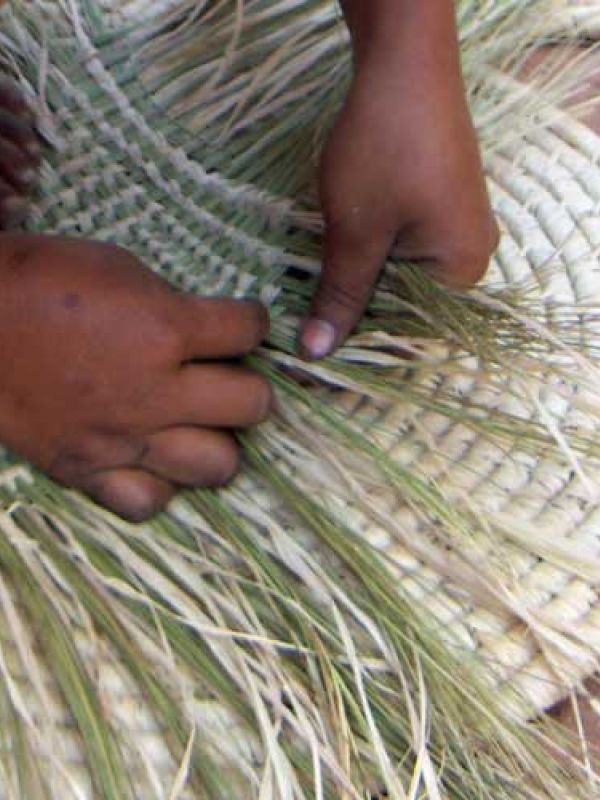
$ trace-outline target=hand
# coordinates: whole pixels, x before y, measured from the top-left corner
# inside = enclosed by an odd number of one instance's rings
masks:
[[[14,83],[0,76],[0,228],[5,229],[23,220],[28,209],[27,196],[36,184],[41,150],[34,126],[33,114],[29,109],[24,98]]]
[[[435,56],[435,26],[443,23],[437,19],[414,19],[433,33],[427,48],[417,37],[404,43],[397,36],[390,51],[368,44],[378,36],[363,37],[353,85],[324,151],[320,175],[321,199],[326,225],[322,276],[301,335],[301,347],[307,357],[322,358],[342,343],[359,321],[369,301],[379,271],[391,250],[400,258],[420,262],[439,282],[461,288],[476,282],[485,271],[497,241],[497,228],[490,208],[476,138],[468,110],[457,57],[446,49]],[[412,4],[414,18],[434,13],[427,4]],[[447,37],[448,17],[440,36]]]
[[[242,356],[256,347],[268,331],[268,314],[259,304],[222,299],[204,299],[178,293],[127,252],[116,247],[93,242],[4,234],[0,239],[0,441],[67,486],[79,488],[102,505],[133,521],[142,521],[161,509],[180,486],[216,486],[227,482],[238,469],[239,456],[234,438],[226,430],[253,425],[267,417],[271,402],[270,387],[262,377],[238,365],[218,361]]]

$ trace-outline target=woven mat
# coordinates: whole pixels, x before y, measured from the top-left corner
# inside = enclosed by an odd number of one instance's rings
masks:
[[[499,685],[517,685],[537,709],[545,709],[565,695],[565,683],[573,685],[594,671],[600,649],[600,485],[593,473],[585,487],[571,469],[560,469],[548,461],[491,445],[476,434],[438,414],[398,407],[381,412],[388,417],[386,427],[402,432],[390,445],[395,458],[428,474],[461,503],[466,495],[475,506],[501,518],[508,511],[509,526],[520,526],[527,538],[517,547],[505,543],[506,569],[513,574],[511,603],[523,613],[520,619],[512,612],[498,613],[461,599],[456,586],[421,565],[408,550],[393,545],[383,530],[367,530],[374,544],[392,554],[405,573],[413,576],[415,598],[432,609],[443,625],[458,629],[467,647],[478,648]],[[561,302],[591,303],[600,299],[600,268],[597,257],[600,235],[600,138],[566,117],[551,130],[531,135],[520,145],[493,158],[487,165],[494,208],[502,226],[503,239],[487,280],[509,284],[534,277],[540,297]],[[431,393],[458,392],[483,402],[495,402],[516,414],[532,414],[522,386],[500,398],[490,398],[485,386],[442,378]],[[587,565],[580,570],[564,571],[543,558],[543,540],[571,553]],[[568,425],[595,425],[562,401],[551,410]],[[393,510],[394,519],[418,537],[422,534],[420,523],[407,507]],[[519,531],[514,530],[515,542],[520,541]]]
[[[600,34],[600,4],[595,0],[566,0],[564,9],[562,22],[563,34],[574,35],[579,38],[585,38],[596,39]]]
[[[395,562],[407,590],[436,616],[449,641],[479,653],[497,687],[518,688],[527,701],[517,711],[523,715],[549,706],[596,669],[600,650],[600,484],[593,474],[586,483],[571,469],[519,451],[508,452],[439,414],[420,411],[407,404],[377,406],[349,392],[332,395],[332,401],[370,429],[375,428],[396,460],[429,475],[459,503],[466,497],[485,513],[514,527],[515,510],[520,525],[494,553],[509,577],[512,590],[503,603],[487,606],[445,575],[425,564],[418,550],[398,544],[395,525],[425,548],[422,524],[410,507],[378,499],[390,526],[373,526],[348,499],[314,486],[346,521]],[[600,300],[600,138],[568,117],[559,115],[552,129],[530,134],[523,141],[495,154],[486,164],[494,206],[504,234],[488,280],[510,284],[531,278],[540,299],[587,303]],[[105,167],[89,175],[86,161],[100,115],[89,112],[87,128],[81,123],[86,114],[68,109],[54,116],[53,136],[62,149],[63,169],[45,171],[46,199],[35,208],[34,222],[54,220],[59,232],[112,237],[151,254],[156,265],[169,265],[171,248],[201,248],[196,231],[161,213],[161,207],[146,203],[142,191],[126,178],[128,160],[143,161],[146,153],[113,135],[112,146],[120,150],[120,160],[106,144]],[[133,756],[153,765],[158,780],[151,796],[161,796],[158,788],[175,769],[153,721],[146,712],[138,692],[93,653],[94,669],[99,671],[110,715],[134,733],[138,751]],[[523,387],[507,387],[506,396],[490,398],[488,388],[473,380],[458,382],[442,373],[431,387],[431,396],[447,391],[501,404],[515,413],[531,413],[529,398],[518,399]],[[93,794],[68,718],[63,718],[57,701],[57,718],[65,726],[65,761],[84,798]],[[589,428],[596,423],[570,406],[567,391],[565,400],[539,398],[542,407],[565,423]],[[152,175],[171,192],[180,189],[176,149],[172,148],[168,175]],[[139,193],[136,214],[117,222],[114,217],[116,197],[125,201]],[[558,568],[544,548],[550,540],[555,551],[576,553],[572,569]],[[199,710],[200,723],[230,726],[218,708],[208,705]],[[90,213],[84,194],[100,185],[106,204]],[[228,289],[242,291],[243,279],[230,273]],[[539,535],[529,543],[520,540],[522,532]],[[473,544],[479,558],[485,541]],[[276,513],[270,498],[265,498],[265,507]]]

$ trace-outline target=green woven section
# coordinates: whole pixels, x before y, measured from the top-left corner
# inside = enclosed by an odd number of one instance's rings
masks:
[[[31,219],[32,229],[111,240],[128,247],[171,280],[194,292],[259,295],[268,302],[289,265],[317,269],[319,253],[313,184],[320,145],[349,80],[348,38],[335,1],[301,2],[243,2],[236,11],[235,3],[215,3],[209,14],[195,14],[193,3],[177,4],[173,13],[113,29],[94,3],[78,3],[75,21],[49,3],[45,12],[28,10],[28,4],[15,3],[16,15],[5,15],[16,42],[15,65],[34,90],[43,86],[42,126],[49,143],[41,195]],[[509,42],[499,35],[492,48],[486,40],[519,5],[509,2],[492,11],[480,3],[461,3],[461,15],[465,33],[465,70],[475,72],[470,62],[486,43],[490,58],[500,57]],[[482,111],[487,113],[484,63],[477,62],[479,73],[470,77]]]
[[[277,139],[268,145],[271,152],[264,158],[265,144],[253,154],[249,135],[256,144],[276,122],[271,115],[250,133],[232,133],[224,144],[218,131],[219,117],[211,128],[196,132],[186,127],[189,115],[167,114],[159,104],[162,80],[145,80],[137,57],[143,58],[145,40],[149,34],[104,31],[91,11],[85,37],[75,38],[73,28],[63,18],[35,19],[43,33],[25,15],[17,21],[31,48],[30,57],[20,65],[24,76],[36,85],[36,67],[45,57],[51,65],[43,95],[52,113],[46,132],[49,140],[45,178],[31,224],[32,229],[112,240],[131,249],[170,279],[193,291],[270,297],[269,288],[277,282],[287,266],[286,251],[294,251],[297,237],[290,229],[288,210],[291,204],[282,192],[306,173],[306,159],[298,158],[297,143],[287,135],[297,122],[298,102],[292,102],[284,109],[291,122],[277,120]],[[227,24],[224,36],[210,34],[212,45],[192,67],[200,87],[209,79],[231,26]],[[310,100],[314,117],[321,116],[337,86],[330,79]],[[321,81],[338,54],[334,51],[316,59],[310,80]],[[309,119],[295,136],[316,152]],[[179,93],[187,86],[175,67],[171,76]],[[254,186],[258,164],[262,178],[268,174],[270,186]],[[269,24],[285,32],[289,14]],[[250,71],[263,54],[259,49],[245,68]],[[174,46],[184,48],[193,31]],[[168,93],[171,104],[178,98],[172,86]],[[307,108],[305,97],[300,108]]]

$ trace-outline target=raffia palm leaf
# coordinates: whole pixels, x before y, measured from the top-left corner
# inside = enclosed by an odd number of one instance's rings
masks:
[[[406,464],[387,446],[399,436],[398,420],[408,405],[457,423],[504,451],[507,461],[539,457],[585,482],[598,457],[592,397],[598,386],[595,300],[574,306],[525,282],[506,291],[493,286],[472,295],[448,295],[409,267],[390,262],[360,332],[336,357],[318,366],[302,364],[294,355],[294,335],[319,265],[321,225],[313,188],[317,152],[349,80],[348,40],[336,5],[329,0],[118,3],[72,0],[62,3],[15,3],[2,19],[3,62],[35,99],[47,145],[41,188],[29,229],[112,240],[129,248],[188,292],[258,296],[271,305],[274,321],[271,339],[251,362],[274,380],[280,406],[272,421],[244,438],[245,474],[226,492],[191,492],[152,524],[135,529],[4,456],[0,553],[0,708],[3,712],[2,789],[11,797],[357,799],[385,790],[394,798],[544,798],[588,795],[587,777],[574,781],[547,752],[567,745],[549,723],[528,724],[535,709],[516,686],[493,690],[493,671],[456,630],[440,623],[451,603],[437,613],[415,599],[415,583],[427,594],[429,577],[415,570],[410,581],[393,559],[373,546],[373,526],[461,593],[462,601],[527,624],[553,665],[560,654],[593,668],[594,658],[577,638],[534,613],[513,589],[514,556],[528,535],[444,480],[452,465],[432,447],[432,457],[445,463],[439,477]],[[530,132],[560,119],[555,103],[567,95],[586,69],[583,62],[567,70],[560,58],[544,78],[546,90],[524,88],[513,80],[529,46],[551,34],[552,2],[465,2],[458,7],[470,96],[486,154],[513,155]],[[595,566],[538,536],[535,553],[578,577]],[[592,421],[571,431],[558,423],[564,402]],[[402,502],[423,528],[418,537],[396,506]],[[22,768],[33,755],[42,766],[33,772]],[[474,381],[483,386],[480,396],[464,392]]]

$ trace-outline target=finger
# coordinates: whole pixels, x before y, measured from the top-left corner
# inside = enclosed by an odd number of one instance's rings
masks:
[[[18,224],[26,218],[28,209],[28,203],[25,198],[17,194],[12,186],[0,176],[0,228],[5,229]]]
[[[80,486],[82,480],[94,473],[105,472],[124,467],[136,466],[147,447],[143,437],[103,431],[99,431],[77,436],[73,441],[64,441],[54,454],[50,462],[44,465],[44,471],[57,481],[69,486]]]
[[[140,523],[149,519],[165,508],[176,492],[171,483],[140,469],[123,468],[91,474],[77,486],[98,504],[131,522]]]
[[[217,487],[228,483],[239,469],[240,458],[239,449],[233,436],[219,431],[188,427],[163,430],[147,438],[147,445],[140,466],[158,476],[177,484],[192,487]]]
[[[179,308],[177,322],[183,338],[183,360],[202,360],[240,357],[251,352],[266,338],[269,328],[269,319],[267,310],[258,302],[223,298],[204,298],[182,294],[177,296]]]
[[[34,116],[23,94],[14,81],[6,78],[0,78],[0,107],[7,109],[22,118],[33,121]]]
[[[0,138],[0,176],[18,192],[25,192],[31,189],[34,185],[37,179],[37,170],[32,159],[21,149],[17,145],[6,139]]]
[[[161,389],[154,412],[156,416],[155,425],[160,428],[186,426],[195,426],[217,428],[243,428],[260,423],[268,416],[272,401],[272,392],[269,384],[262,376],[244,367],[215,364],[187,365],[180,369],[170,382]]]
[[[342,344],[359,321],[370,299],[375,282],[393,242],[395,232],[382,230],[376,231],[369,235],[369,231],[352,232],[329,225],[326,229],[324,251],[324,267],[311,306],[308,318],[303,323],[300,335],[300,348],[303,355],[311,360],[325,357]]]
[[[39,161],[41,152],[41,147],[37,136],[32,125],[29,121],[18,116],[3,108],[0,108],[0,137],[9,140],[19,147],[36,165]]]

